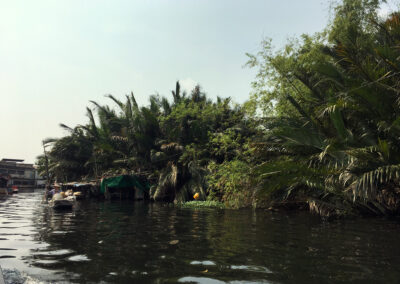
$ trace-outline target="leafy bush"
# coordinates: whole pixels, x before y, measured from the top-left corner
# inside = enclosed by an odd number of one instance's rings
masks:
[[[231,161],[226,161],[221,164],[211,162],[208,167],[210,173],[207,177],[208,186],[208,200],[215,200],[223,202],[229,207],[238,208],[251,205],[253,195],[253,191],[251,190],[250,177],[250,166],[245,162],[238,160],[233,160]]]

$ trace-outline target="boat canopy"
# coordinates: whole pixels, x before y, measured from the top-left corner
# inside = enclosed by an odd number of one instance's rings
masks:
[[[139,180],[139,178],[133,175],[121,175],[119,176],[111,177],[102,179],[101,183],[101,187],[100,189],[101,193],[105,193],[106,186],[109,188],[123,188],[132,189],[136,188],[146,193],[150,190],[148,184],[145,184]]]

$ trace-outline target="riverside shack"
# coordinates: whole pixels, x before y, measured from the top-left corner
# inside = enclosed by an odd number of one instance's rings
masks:
[[[100,191],[107,199],[114,198],[127,199],[131,199],[140,200],[148,198],[149,188],[147,184],[140,180],[137,176],[131,175],[122,175],[118,176],[104,178],[101,181]]]

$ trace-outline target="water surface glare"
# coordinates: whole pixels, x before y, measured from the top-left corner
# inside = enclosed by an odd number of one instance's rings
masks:
[[[41,203],[42,191],[31,193],[22,193],[0,200],[0,264],[9,283],[16,282],[14,277],[26,279],[26,283],[52,283],[56,282],[91,283],[330,283],[400,283],[400,277],[400,223],[398,219],[368,218],[323,222],[318,217],[302,212],[275,213],[258,210],[181,209],[166,205],[127,201],[81,201],[73,211],[56,212]]]

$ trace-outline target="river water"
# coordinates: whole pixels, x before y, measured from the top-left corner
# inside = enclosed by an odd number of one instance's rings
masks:
[[[389,220],[380,218],[356,219],[327,222],[304,212],[267,212],[260,210],[178,209],[167,205],[128,201],[81,201],[73,211],[56,212],[41,203],[42,192],[22,193],[0,200],[0,263],[8,283],[52,283],[56,282],[91,283],[400,283],[400,222],[395,219]]]

